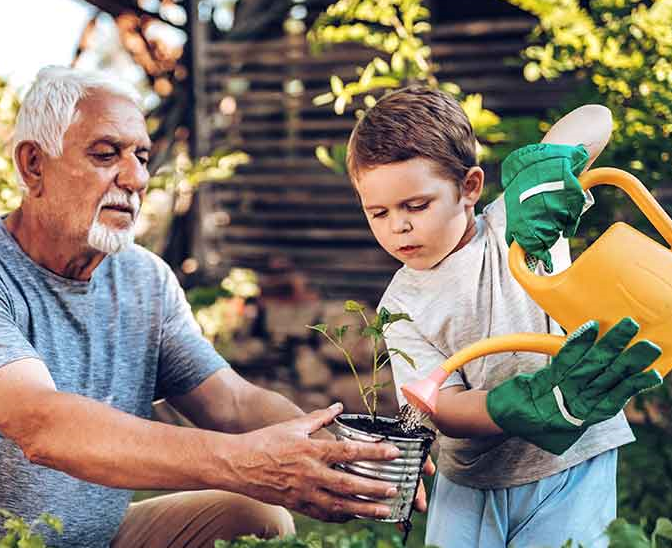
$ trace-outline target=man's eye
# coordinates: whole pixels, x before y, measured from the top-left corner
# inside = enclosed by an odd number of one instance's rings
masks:
[[[426,209],[429,205],[429,201],[418,204],[407,204],[406,208],[410,211],[420,211]]]
[[[147,157],[136,155],[139,161],[142,165],[147,165],[149,160],[149,158]]]
[[[115,157],[117,153],[111,152],[109,153],[94,153],[93,156],[97,159],[101,161],[108,161]]]

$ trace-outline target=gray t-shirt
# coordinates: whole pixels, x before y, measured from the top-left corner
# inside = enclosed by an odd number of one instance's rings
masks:
[[[219,369],[228,365],[202,336],[174,274],[157,256],[136,245],[118,254],[106,257],[96,269],[90,281],[79,281],[63,278],[34,263],[21,249],[0,220],[0,367],[23,358],[38,358],[46,364],[58,390],[86,396],[138,417],[150,418],[152,400],[188,393]],[[0,434],[0,507],[15,512],[28,521],[47,511],[64,521],[63,535],[47,534],[47,544],[54,547],[102,548],[108,546],[122,519],[132,495],[131,491],[105,487],[80,480],[58,471],[30,463],[16,444]],[[75,422],[83,418],[71,417]]]
[[[399,355],[392,358],[393,375],[400,405],[406,402],[399,390],[403,384],[425,377],[456,351],[484,338],[523,332],[561,334],[561,330],[530,297],[512,276],[508,267],[508,247],[505,240],[505,201],[500,197],[487,207],[477,219],[477,234],[465,247],[450,255],[432,269],[417,271],[404,266],[395,274],[380,303],[392,312],[408,312],[414,322],[401,321],[392,325],[386,334],[389,347],[402,349],[414,358],[418,370],[413,370]],[[498,436],[463,439],[455,439],[439,434],[438,470],[455,483],[481,489],[504,488],[536,481],[580,463],[603,452],[635,440],[622,412],[614,418],[589,428],[577,443],[560,456],[548,453],[516,437]],[[549,358],[540,354],[516,352],[491,355],[470,362],[449,377],[441,388],[458,385],[471,389],[489,390],[518,373],[531,373],[547,365]],[[567,240],[561,239],[551,251],[555,271],[560,272],[571,265]]]

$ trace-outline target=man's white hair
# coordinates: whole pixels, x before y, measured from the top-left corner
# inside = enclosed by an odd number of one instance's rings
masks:
[[[16,165],[16,153],[18,145],[24,141],[36,141],[45,153],[54,158],[60,157],[63,152],[63,136],[75,119],[79,101],[96,91],[104,91],[130,100],[140,108],[141,98],[137,91],[131,86],[107,73],[57,66],[47,66],[38,72],[36,79],[27,93],[21,105],[16,122],[13,140],[13,156]],[[28,190],[19,170],[17,169],[18,183],[24,193]]]

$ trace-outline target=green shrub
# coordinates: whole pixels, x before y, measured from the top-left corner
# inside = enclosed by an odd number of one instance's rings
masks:
[[[41,535],[34,530],[41,525],[49,527],[58,533],[62,533],[63,527],[62,523],[58,518],[46,513],[41,514],[36,520],[29,524],[25,522],[22,518],[11,512],[0,508],[0,515],[4,520],[1,529],[4,529],[5,536],[0,538],[0,548],[48,548]]]

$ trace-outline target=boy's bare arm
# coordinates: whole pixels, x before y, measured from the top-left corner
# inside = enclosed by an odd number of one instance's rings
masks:
[[[605,106],[591,104],[582,106],[572,111],[556,122],[544,136],[541,143],[572,145],[583,144],[590,156],[585,169],[588,169],[593,162],[599,155],[608,143],[612,130],[613,125],[611,111]]]
[[[489,436],[501,434],[502,430],[494,423],[487,410],[486,404],[487,390],[468,390],[461,386],[453,386],[440,391],[437,404],[437,412],[432,418],[435,425],[444,435],[454,438],[467,438]]]

